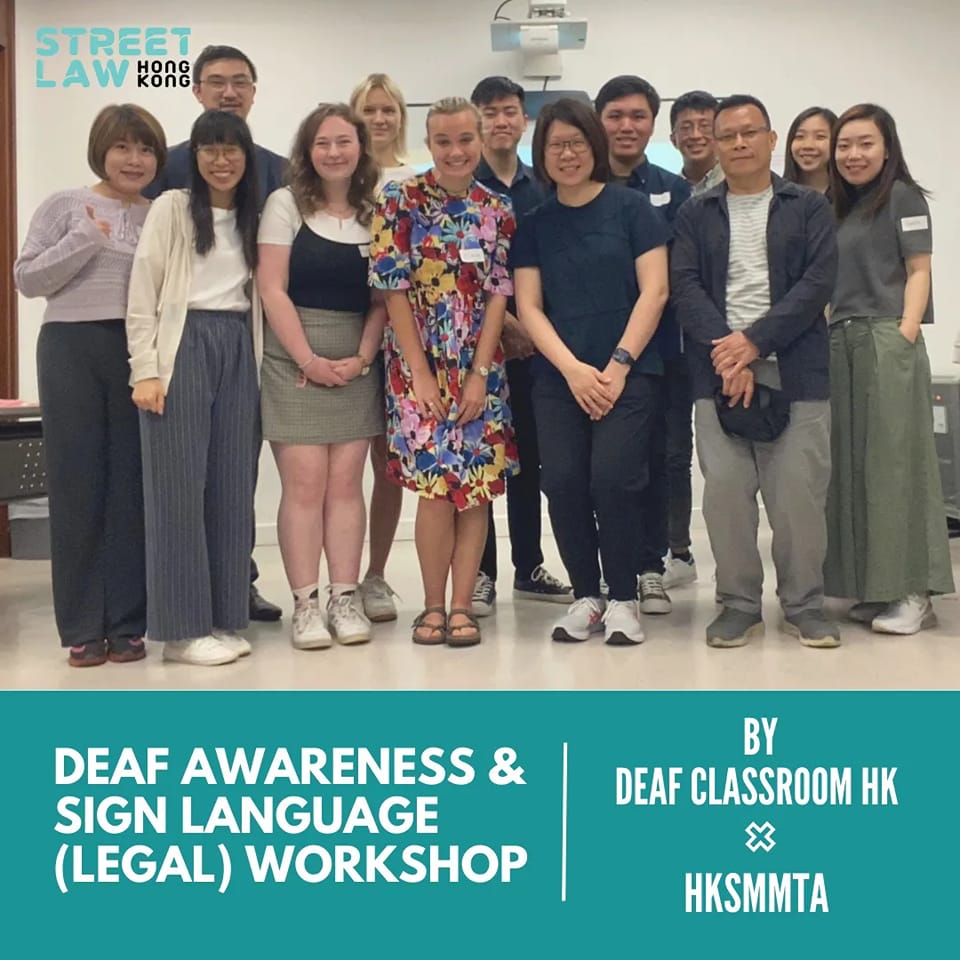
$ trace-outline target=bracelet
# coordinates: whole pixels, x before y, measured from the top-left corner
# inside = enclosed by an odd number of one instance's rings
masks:
[[[298,368],[303,372],[315,361],[320,358],[314,353],[310,357],[306,362],[302,364],[298,364]]]

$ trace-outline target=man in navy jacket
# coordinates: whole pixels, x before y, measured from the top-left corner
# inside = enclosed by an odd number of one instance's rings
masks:
[[[241,51],[231,46],[207,46],[197,58],[193,66],[193,93],[204,110],[220,110],[233,113],[246,120],[254,101],[256,91],[257,73],[252,61]],[[189,141],[184,141],[170,148],[161,174],[143,192],[150,200],[170,189],[183,188],[189,185],[190,170]],[[260,209],[264,205],[267,195],[282,186],[286,159],[262,146],[255,144]]]
[[[686,339],[695,408],[697,448],[705,483],[703,510],[717,568],[717,591],[724,609],[707,629],[708,645],[738,647],[763,631],[761,608],[763,569],[757,545],[758,517],[757,491],[761,493],[773,534],[773,553],[785,629],[807,646],[838,646],[839,630],[822,616],[823,562],[826,550],[825,502],[830,473],[830,422],[827,324],[823,313],[832,293],[837,269],[836,229],[829,203],[819,194],[772,175],[769,162],[776,142],[764,104],[750,96],[735,96],[720,102],[715,121],[716,142],[726,181],[688,202],[677,215],[671,259],[671,292]],[[789,404],[790,422],[776,440],[759,442],[728,435],[721,426],[716,399],[730,406],[750,405],[759,389],[776,389]]]

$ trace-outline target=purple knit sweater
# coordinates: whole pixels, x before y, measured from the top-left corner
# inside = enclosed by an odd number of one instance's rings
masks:
[[[88,188],[59,191],[49,197],[34,214],[20,256],[14,266],[14,280],[23,296],[48,298],[43,322],[121,319],[126,317],[128,287],[134,252],[150,204],[129,204],[104,197]],[[97,220],[107,221],[111,226],[110,237],[105,236],[88,215],[87,207],[91,207]]]

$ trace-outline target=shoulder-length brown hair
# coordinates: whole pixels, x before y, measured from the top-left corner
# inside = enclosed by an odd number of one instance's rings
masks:
[[[544,184],[555,185],[546,170],[545,159],[547,141],[551,125],[557,121],[573,126],[581,132],[589,145],[593,155],[593,169],[589,178],[597,182],[606,183],[610,178],[610,170],[607,138],[602,124],[594,110],[590,106],[571,98],[562,98],[545,106],[540,112],[537,119],[532,144],[532,156],[535,174]]]
[[[332,116],[342,118],[353,126],[357,133],[360,149],[360,156],[348,190],[348,201],[357,211],[357,219],[365,225],[370,223],[375,202],[375,192],[380,169],[369,153],[369,143],[365,123],[344,103],[321,103],[300,124],[290,154],[287,181],[302,216],[309,216],[326,203],[322,179],[314,167],[311,154],[317,131],[326,119]]]
[[[901,181],[918,190],[925,196],[929,196],[928,192],[915,181],[909,172],[903,153],[895,122],[890,112],[875,104],[866,103],[853,106],[844,112],[834,124],[831,140],[830,163],[830,178],[834,207],[838,219],[843,220],[851,211],[862,193],[842,177],[836,163],[836,148],[840,133],[845,125],[856,120],[870,120],[878,127],[888,155],[879,175],[869,187],[870,193],[865,210],[866,215],[874,215],[888,203],[895,182]]]
[[[156,175],[160,174],[166,160],[167,150],[166,140],[163,128],[152,114],[135,103],[105,106],[98,114],[91,125],[88,142],[88,164],[93,172],[102,179],[106,180],[105,160],[106,154],[118,141],[129,140],[141,143],[153,150],[157,162]]]

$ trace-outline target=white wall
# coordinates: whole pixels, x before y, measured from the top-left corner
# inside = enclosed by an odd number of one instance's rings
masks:
[[[927,337],[935,374],[956,372],[950,361],[960,294],[960,272],[950,267],[960,259],[960,183],[953,168],[960,151],[960,129],[952,120],[960,75],[954,40],[960,33],[960,4],[955,0],[914,0],[908,12],[901,0],[794,0],[788,3],[771,0],[570,0],[570,14],[590,18],[586,51],[564,54],[564,78],[553,86],[594,92],[608,76],[634,71],[650,79],[665,98],[698,86],[719,94],[751,92],[764,99],[782,136],[798,110],[817,102],[839,111],[856,102],[874,99],[896,116],[913,175],[935,194],[932,204],[936,235],[935,296],[938,321]],[[354,83],[371,70],[391,73],[411,102],[428,102],[446,94],[468,94],[477,79],[492,72],[520,76],[515,54],[491,53],[488,25],[496,0],[271,0],[234,0],[223,6],[176,0],[160,4],[138,0],[85,0],[81,7],[73,0],[20,0],[16,7],[19,224],[22,238],[34,208],[52,190],[92,182],[84,156],[89,123],[106,102],[135,101],[152,111],[165,126],[171,143],[186,138],[198,107],[189,89],[137,89],[134,68],[121,89],[36,87],[36,32],[39,27],[191,27],[190,60],[208,43],[230,43],[248,52],[261,77],[250,121],[257,141],[285,154],[298,122],[319,99],[345,99]],[[20,299],[20,380],[22,397],[36,396],[34,350],[43,304]],[[263,459],[257,506],[262,525],[274,517],[279,484],[268,453]],[[45,77],[63,77],[70,55],[45,58]],[[526,0],[514,0],[502,13],[523,17]],[[667,116],[662,114],[656,139],[667,139]],[[90,54],[82,45],[79,59],[88,67]],[[413,498],[407,498],[405,518],[412,516]]]

